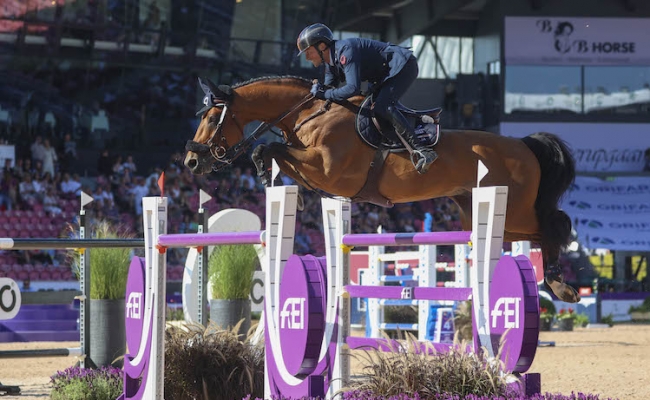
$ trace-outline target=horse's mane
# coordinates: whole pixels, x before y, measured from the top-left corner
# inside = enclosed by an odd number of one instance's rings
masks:
[[[232,87],[234,89],[248,85],[253,83],[265,81],[271,81],[271,83],[276,83],[281,84],[281,80],[291,80],[296,81],[301,84],[307,87],[312,85],[311,81],[303,77],[287,75],[288,76],[266,76],[253,78],[246,81],[234,84]]]

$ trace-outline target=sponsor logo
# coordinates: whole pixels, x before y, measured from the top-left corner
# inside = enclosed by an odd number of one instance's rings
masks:
[[[599,221],[591,219],[580,219],[578,221],[580,225],[595,229],[598,229],[603,227],[603,223]]]
[[[296,297],[286,299],[281,311],[280,314],[281,329],[299,329],[304,329],[304,320],[305,312],[304,307],[306,299],[304,298],[294,298]]]
[[[590,241],[592,244],[596,244],[609,245],[615,244],[615,241],[609,238],[605,237],[592,237]]]
[[[125,305],[126,309],[126,318],[137,319],[142,319],[142,308],[143,310],[142,304],[143,294],[139,292],[132,292],[127,300]]]
[[[575,201],[569,201],[569,205],[582,210],[586,210],[591,209],[591,205],[589,203],[582,201],[577,201],[573,200]]]
[[[598,204],[596,208],[603,211],[622,211],[628,213],[639,213],[650,212],[650,203],[625,204],[617,203],[601,203],[603,204]]]
[[[520,325],[520,305],[521,299],[519,298],[501,297],[496,303],[491,313],[492,318],[491,323],[491,328],[497,328],[500,317],[503,318],[503,328],[508,329],[513,328],[517,329]]]
[[[573,153],[577,163],[583,165],[586,170],[609,170],[615,165],[626,165],[635,164],[642,165],[644,158],[643,150],[637,149],[615,149],[593,148],[576,148]],[[579,188],[572,188],[572,190],[579,190]]]
[[[11,313],[14,309],[16,305],[17,301],[16,289],[10,285],[3,285],[0,289],[0,308],[3,312],[7,313]],[[9,296],[4,296],[7,291],[9,291]],[[9,299],[5,298],[9,297]]]
[[[621,54],[631,54],[636,52],[636,42],[606,41],[591,41],[578,37],[573,23],[569,21],[559,21],[555,22],[548,19],[541,19],[536,21],[536,25],[540,33],[548,35],[553,37],[553,46],[556,52],[560,54],[593,54],[598,55]]]

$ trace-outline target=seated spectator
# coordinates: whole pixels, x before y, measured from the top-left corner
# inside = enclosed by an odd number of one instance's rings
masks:
[[[121,156],[122,155],[117,155],[114,160],[112,166],[112,174],[115,175],[119,176],[123,174],[123,160]]]
[[[24,206],[30,203],[40,202],[40,198],[39,194],[42,190],[41,185],[36,181],[34,181],[31,174],[26,174],[23,181],[19,185],[19,195],[22,202]]]
[[[248,188],[253,191],[256,187],[256,180],[252,173],[252,168],[248,167],[244,170],[244,172],[239,176],[240,182],[239,181],[240,185],[241,186],[243,187],[245,182],[249,183],[248,184]]]
[[[132,174],[134,174],[137,172],[137,168],[132,156],[128,155],[124,163],[122,163],[121,168],[122,170],[129,169]]]
[[[68,172],[63,175],[63,179],[60,185],[61,191],[64,197],[70,199],[76,198],[76,197],[80,196],[81,188],[81,184],[76,173],[73,178]]]
[[[62,210],[59,206],[60,202],[58,197],[55,192],[54,188],[50,186],[47,189],[43,198],[43,209],[51,216],[56,216],[61,214]]]
[[[147,187],[146,182],[144,178],[139,176],[135,178],[135,183],[129,192],[132,196],[133,204],[135,209],[135,213],[137,216],[141,216],[143,211],[142,208],[142,200],[145,196],[149,195],[149,187]]]

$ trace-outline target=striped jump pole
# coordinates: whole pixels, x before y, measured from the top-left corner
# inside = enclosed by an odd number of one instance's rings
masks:
[[[406,233],[389,233],[367,234],[345,234],[342,239],[342,244],[348,246],[401,246],[424,245],[452,245],[470,242],[471,231],[458,231],[456,232],[428,232]]]
[[[6,350],[0,351],[0,358],[5,359],[9,358],[50,357],[58,357],[81,356],[82,352],[80,347],[75,348],[67,348],[45,349],[16,350]]]
[[[265,231],[250,231],[248,232],[218,232],[190,234],[168,234],[160,235],[157,242],[159,247],[196,247],[221,245],[264,244]]]

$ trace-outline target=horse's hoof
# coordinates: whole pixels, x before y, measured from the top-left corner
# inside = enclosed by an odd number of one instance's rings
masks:
[[[302,194],[298,193],[297,200],[297,210],[299,211],[303,211],[304,209],[304,200]]]
[[[545,277],[545,286],[551,290],[560,300],[569,303],[576,303],[580,301],[580,296],[574,288],[567,284],[559,280],[549,277]]]

